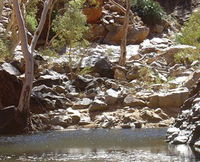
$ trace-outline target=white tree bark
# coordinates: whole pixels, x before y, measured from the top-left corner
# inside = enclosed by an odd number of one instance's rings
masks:
[[[33,39],[31,43],[31,51],[29,51],[28,41],[26,32],[24,19],[22,15],[22,12],[20,8],[19,1],[17,0],[13,0],[13,5],[16,16],[17,22],[19,29],[19,37],[21,42],[21,46],[23,54],[25,61],[25,77],[21,94],[18,106],[18,110],[26,115],[28,116],[30,112],[30,99],[32,88],[33,81],[34,77],[33,75],[34,73],[34,69],[33,64],[34,66],[33,53],[38,39],[40,35],[47,17],[48,9],[50,6],[53,0],[47,0],[45,1],[43,10],[41,18],[39,24],[35,33]]]
[[[29,107],[31,92],[32,88],[33,76],[33,58],[29,50],[28,43],[27,34],[26,32],[24,19],[19,5],[19,1],[17,0],[13,0],[13,6],[16,17],[19,30],[19,38],[21,42],[21,46],[23,54],[25,61],[25,77],[21,94],[19,103],[18,108],[19,111],[25,113],[29,113]]]

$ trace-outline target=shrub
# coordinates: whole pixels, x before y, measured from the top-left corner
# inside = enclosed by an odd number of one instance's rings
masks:
[[[166,16],[166,14],[162,7],[161,7],[159,3],[152,0],[132,0],[133,2],[133,4],[131,8],[133,12],[137,12],[138,16],[140,16],[143,22],[146,24],[151,26],[155,24],[161,23],[162,19]]]
[[[175,55],[175,58],[176,62],[182,63],[186,64],[196,60],[200,60],[200,20],[200,10],[196,11],[198,12],[193,13],[189,20],[185,23],[183,28],[182,29],[181,34],[177,36],[177,39],[178,43],[191,45],[197,47],[197,49],[190,49],[182,51]]]
[[[200,10],[198,11],[194,13],[193,13],[188,22],[185,23],[183,28],[181,32],[182,34],[178,36],[177,35],[177,40],[179,43],[191,45],[198,46],[200,46],[200,20],[199,22],[200,18]]]
[[[8,43],[6,40],[2,39],[0,39],[0,61],[3,61],[11,55],[8,54],[10,54],[9,50]]]

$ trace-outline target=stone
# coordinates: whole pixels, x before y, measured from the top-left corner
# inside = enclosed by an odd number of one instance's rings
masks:
[[[74,103],[73,108],[76,109],[84,109],[89,107],[89,106],[92,102],[92,100],[88,98],[84,98],[82,99],[81,99]]]
[[[87,19],[87,23],[94,24],[94,23],[98,23],[102,16],[102,7],[92,7],[88,8],[84,8],[83,10],[83,14],[86,15]]]
[[[136,28],[132,27],[134,26],[129,26],[127,40],[127,44],[132,44],[141,43],[149,34],[149,28],[148,28],[144,26]],[[122,25],[114,25],[110,24],[106,26],[106,28],[108,31],[108,33],[105,38],[103,42],[104,43],[109,44],[120,45],[123,34]]]
[[[148,121],[149,122],[153,123],[157,123],[163,120],[162,119],[162,118],[158,115],[152,111],[148,110],[144,110],[142,114],[142,117],[143,119]]]
[[[104,111],[108,109],[108,107],[106,103],[98,99],[95,99],[91,104],[89,107],[89,112]]]
[[[78,75],[74,81],[73,80],[72,85],[74,85],[75,86],[77,91],[84,91],[89,84],[91,81],[92,83],[92,80],[84,77],[80,75]]]
[[[200,70],[197,70],[190,75],[189,76],[185,82],[184,81],[183,86],[188,87],[186,88],[191,89],[194,84],[200,79]]]
[[[130,70],[126,73],[126,78],[130,81],[136,79],[138,79],[140,77],[139,72],[140,67],[136,66],[132,66]]]
[[[136,107],[145,107],[146,105],[147,104],[143,101],[144,100],[138,99],[134,96],[131,94],[127,95],[124,99],[124,104],[125,106]]]
[[[8,63],[3,63],[1,66],[3,70],[7,71],[9,74],[17,76],[21,75],[21,74],[12,64]]]
[[[101,77],[106,77],[112,79],[114,78],[114,71],[112,67],[113,67],[112,63],[107,59],[105,58],[101,58],[103,59],[100,59],[95,63],[94,68],[94,72],[95,72],[99,73]]]
[[[15,75],[12,75],[6,71],[1,68],[0,69],[0,109],[2,109],[2,108],[14,105],[17,106],[19,101],[21,91],[22,87],[22,81],[18,79]]]
[[[189,96],[189,92],[187,88],[179,88],[177,89],[173,89],[165,93],[166,92],[156,94],[149,97],[149,103],[148,105],[149,107],[160,108],[158,107],[163,108],[177,108],[181,106],[182,106],[185,101]]]
[[[90,34],[88,34],[87,39],[90,41],[95,41],[102,42],[107,33],[107,31],[105,27],[101,24],[91,24],[90,31],[89,30]]]
[[[117,101],[119,97],[120,94],[121,93],[112,89],[108,89],[106,92],[105,98],[105,102],[109,105],[114,105]]]

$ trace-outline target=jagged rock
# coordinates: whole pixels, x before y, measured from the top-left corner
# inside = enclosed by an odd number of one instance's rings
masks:
[[[54,71],[45,70],[44,73],[45,74],[42,74],[35,82],[34,80],[33,86],[45,85],[49,87],[53,87],[53,85],[61,85],[63,80],[65,79],[65,80],[69,79],[67,77],[58,73]]]
[[[22,87],[22,81],[18,79],[15,75],[12,75],[6,71],[1,68],[0,69],[0,109],[6,107],[13,105],[17,106],[18,104],[21,91]]]
[[[149,105],[149,107],[160,108],[158,107],[163,108],[178,108],[183,105],[183,104],[185,101],[189,96],[189,90],[186,88],[177,88],[179,89],[174,89],[167,92],[155,94],[155,95],[150,96],[149,101],[148,107]]]
[[[92,100],[88,98],[84,98],[82,99],[81,99],[74,103],[73,108],[76,109],[84,109],[89,107],[89,106],[92,102]]]
[[[133,28],[135,27],[129,26],[127,40],[127,44],[131,44],[140,43],[148,36],[149,32],[149,28],[145,27]],[[106,28],[109,31],[105,38],[103,42],[107,44],[112,44],[119,45],[121,42],[121,38],[122,40],[123,34],[122,25],[107,25]]]
[[[105,77],[107,77],[113,79],[114,77],[114,71],[112,67],[114,66],[112,64],[108,59],[104,58],[103,59],[99,59],[95,64],[94,69],[94,71],[100,74],[100,76]]]
[[[174,124],[173,124],[172,128],[169,128],[167,132],[167,140],[171,143],[177,144],[182,143],[186,143],[194,145],[194,144],[200,140],[200,133],[199,135],[200,127],[200,82],[198,82],[196,86],[190,91],[190,98],[187,99],[181,109],[181,111],[176,119]]]
[[[80,76],[76,76],[78,77],[73,81],[72,85],[74,85],[78,91],[84,91],[89,84],[91,81],[92,83],[92,79],[89,79],[79,75]]]
[[[106,92],[105,97],[105,102],[109,105],[114,105],[117,101],[119,97],[120,94],[121,93],[112,89],[108,89]]]
[[[157,114],[152,111],[145,109],[145,111],[144,109],[141,117],[143,118],[143,119],[148,121],[149,122],[153,123],[157,123],[163,120],[162,119],[158,114]]]
[[[138,99],[134,96],[130,94],[128,95],[124,98],[124,104],[125,106],[138,107],[145,107],[146,105],[146,104],[143,100],[139,99]]]
[[[21,74],[12,64],[8,63],[3,63],[1,66],[3,70],[7,71],[9,74],[17,76],[21,75]]]
[[[89,111],[92,112],[100,111],[104,111],[108,109],[108,107],[106,103],[98,99],[95,99],[91,104],[89,107]]]
[[[194,84],[200,79],[200,70],[196,70],[198,71],[193,72],[187,79],[183,84],[183,86],[188,87],[186,88],[191,89]]]

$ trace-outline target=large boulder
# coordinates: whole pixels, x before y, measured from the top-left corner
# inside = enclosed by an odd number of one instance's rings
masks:
[[[0,67],[0,109],[13,105],[17,106],[18,104],[21,91],[22,87],[22,81],[18,79],[15,75],[10,74],[10,73],[4,70]]]
[[[103,59],[99,59],[95,64],[94,68],[94,72],[99,73],[101,77],[105,77],[113,79],[114,77],[114,72],[112,63],[106,58],[101,58]]]
[[[185,101],[189,96],[189,90],[186,88],[177,88],[179,89],[175,89],[168,91],[170,92],[163,92],[155,94],[149,97],[149,102],[148,106],[150,107],[157,108],[178,108],[182,106]]]
[[[140,43],[144,40],[146,39],[149,34],[149,28],[143,26],[136,28],[132,26],[129,26],[128,31],[127,40],[127,44],[131,44]],[[109,31],[104,40],[104,43],[111,44],[119,45],[120,44],[124,34],[123,31],[123,27],[124,26],[115,24],[116,25],[111,24],[110,26],[110,24],[106,26],[106,29]]]

